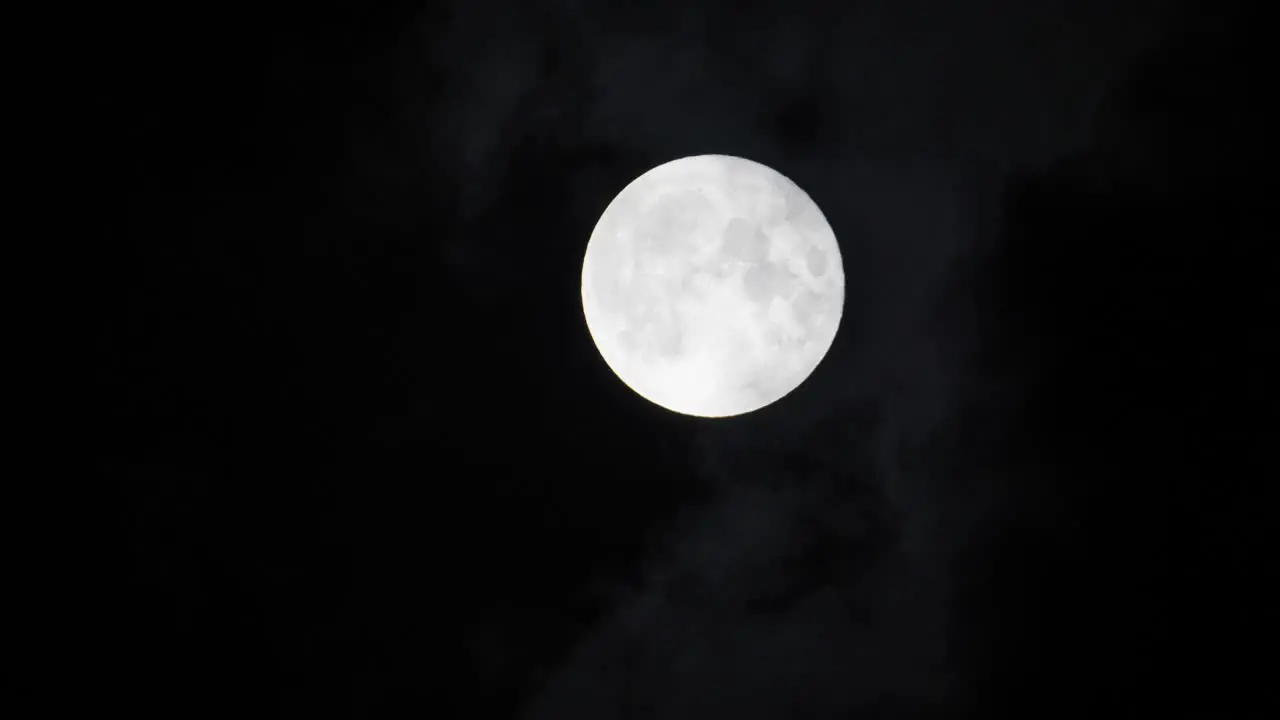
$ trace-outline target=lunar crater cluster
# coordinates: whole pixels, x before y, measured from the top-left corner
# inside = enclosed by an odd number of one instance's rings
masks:
[[[591,237],[584,260],[582,294],[588,330],[607,364],[633,391],[673,411],[702,416],[737,415],[767,405],[794,389],[811,373],[833,342],[843,304],[843,275],[834,233],[810,198],[786,178],[763,165],[728,156],[693,156],[658,166],[628,185],[607,208]]]

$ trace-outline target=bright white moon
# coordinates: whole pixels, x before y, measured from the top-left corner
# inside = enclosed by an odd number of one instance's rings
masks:
[[[605,362],[624,383],[641,396],[674,412],[701,417],[725,417],[748,413],[775,402],[799,386],[813,371],[833,343],[843,308],[844,284],[842,261],[834,234],[819,208],[801,188],[769,167],[739,157],[703,155],[678,159],[653,168],[626,186],[605,210],[589,240],[582,268],[582,302],[588,329]]]

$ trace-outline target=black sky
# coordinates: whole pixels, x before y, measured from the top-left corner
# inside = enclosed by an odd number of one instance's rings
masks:
[[[1086,717],[1184,710],[1222,718],[1261,717],[1260,604],[1262,504],[1251,500],[1277,419],[1261,391],[1265,334],[1274,337],[1271,290],[1260,256],[1260,24],[1230,4],[984,1],[615,3],[565,1],[103,10],[103,39],[84,66],[95,87],[84,177],[105,192],[114,289],[91,303],[102,319],[93,371],[107,394],[95,447],[113,531],[92,550],[109,574],[90,605],[82,655],[104,709],[155,717],[523,718],[528,720]],[[633,395],[600,361],[582,322],[578,280],[585,243],[604,206],[633,177],[669,159],[703,152],[746,156],[787,174],[816,200],[840,239],[848,292],[839,337],[810,381],[775,405],[744,417],[709,422],[671,414]]]

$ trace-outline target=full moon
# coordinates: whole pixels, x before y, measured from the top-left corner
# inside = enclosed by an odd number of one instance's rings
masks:
[[[677,159],[650,169],[626,186],[605,209],[588,242],[582,269],[582,300],[587,328],[606,365],[633,391],[655,404],[680,414],[703,417],[728,417],[752,412],[783,398],[808,378],[833,343],[843,309],[844,273],[836,236],[818,207],[800,187],[770,167],[742,158],[723,155],[701,155]]]

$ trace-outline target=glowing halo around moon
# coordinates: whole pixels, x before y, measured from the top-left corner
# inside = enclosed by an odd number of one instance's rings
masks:
[[[582,267],[582,303],[588,331],[606,364],[628,387],[651,402],[677,413],[702,417],[728,417],[755,411],[784,397],[808,378],[833,344],[843,309],[844,273],[836,238],[824,215],[806,193],[784,176],[763,164],[727,155],[701,155],[677,159],[650,169],[625,187],[604,211],[589,240]]]

